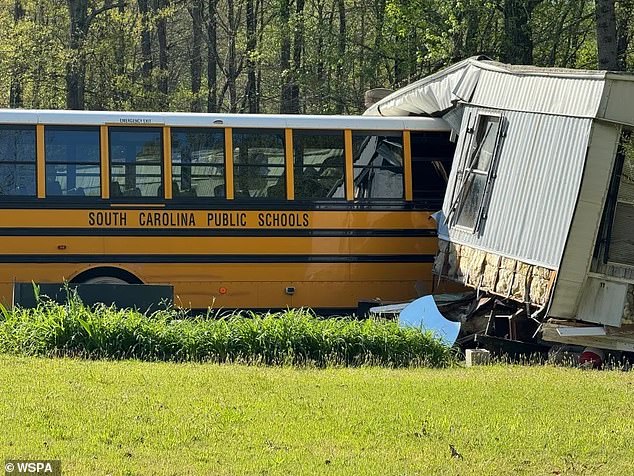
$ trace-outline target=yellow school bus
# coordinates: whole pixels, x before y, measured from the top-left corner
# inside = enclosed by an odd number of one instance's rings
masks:
[[[440,208],[454,147],[448,124],[441,119],[286,115],[240,115],[127,112],[0,110],[0,301],[10,305],[14,283],[26,282],[119,283],[173,284],[175,304],[189,308],[244,308],[263,309],[293,307],[353,309],[360,300],[379,298],[387,302],[408,299],[432,288],[431,266],[437,247],[435,225],[429,215]]]

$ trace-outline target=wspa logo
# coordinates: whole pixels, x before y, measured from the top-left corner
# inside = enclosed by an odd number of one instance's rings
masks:
[[[61,476],[61,460],[7,460],[5,463],[5,476],[45,475],[48,476]]]

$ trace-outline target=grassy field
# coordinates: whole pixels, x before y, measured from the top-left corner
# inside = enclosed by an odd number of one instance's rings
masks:
[[[486,475],[634,474],[634,373],[586,371],[548,367],[493,366],[484,368],[392,369],[373,367],[314,369],[307,368],[126,361],[98,361],[0,356],[0,458],[62,458],[64,475],[142,475],[218,474],[223,475],[327,474],[426,475],[431,474]],[[452,457],[449,445],[453,445],[463,458]]]

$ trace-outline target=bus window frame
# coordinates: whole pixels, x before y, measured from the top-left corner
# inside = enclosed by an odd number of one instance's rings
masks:
[[[247,127],[231,127],[231,160],[233,179],[233,187],[231,200],[235,200],[244,203],[252,204],[257,203],[270,204],[292,202],[294,201],[294,191],[289,194],[288,184],[290,179],[288,163],[289,157],[287,139],[290,134],[292,142],[292,128],[284,127],[256,127],[251,126]],[[281,133],[282,138],[283,160],[282,164],[278,165],[267,165],[267,167],[279,168],[283,167],[284,171],[278,178],[284,177],[285,193],[283,198],[263,196],[253,197],[237,197],[236,192],[236,168],[241,166],[252,167],[258,167],[257,165],[249,164],[236,164],[235,157],[236,142],[235,139],[236,130],[238,135],[244,131],[250,133],[254,132],[263,133]],[[292,148],[291,150],[291,159],[292,157]],[[266,175],[267,179],[270,176]],[[228,186],[228,180],[226,180]]]
[[[350,201],[350,197],[348,193],[348,142],[347,138],[349,129],[323,128],[317,129],[295,128],[289,128],[291,141],[290,142],[290,161],[291,165],[289,177],[289,181],[293,187],[293,200],[306,203],[320,203],[336,205]],[[344,188],[344,192],[343,197],[298,198],[296,198],[295,189],[295,168],[297,164],[295,164],[295,132],[299,132],[303,134],[312,133],[315,135],[329,135],[336,136],[341,133],[343,149],[343,171],[342,184]],[[302,162],[301,167],[305,166]]]
[[[167,192],[165,184],[166,178],[165,170],[166,164],[165,151],[166,153],[165,136],[166,125],[162,124],[151,123],[147,124],[120,124],[107,124],[107,135],[108,139],[107,144],[107,164],[109,184],[108,182],[108,189],[109,201],[119,203],[145,203],[152,204],[161,203],[166,200]],[[112,133],[113,129],[125,130],[144,129],[150,129],[159,131],[160,144],[159,148],[160,154],[159,164],[161,168],[161,183],[158,188],[163,188],[163,194],[160,196],[137,196],[121,195],[113,197],[111,185],[113,181],[112,166]],[[168,161],[171,167],[171,156]],[[135,168],[137,165],[135,160]]]
[[[411,137],[410,135],[409,161],[406,157],[408,151],[406,145],[406,132],[411,133],[406,129],[396,129],[392,130],[388,129],[373,130],[365,129],[353,129],[351,132],[350,142],[351,162],[352,162],[350,171],[352,183],[350,192],[352,193],[353,201],[360,203],[370,203],[374,202],[383,204],[401,202],[412,202],[407,197],[408,187],[407,180],[409,176],[409,188],[411,194]],[[354,182],[355,177],[354,170],[364,168],[363,166],[354,166],[354,134],[369,136],[379,136],[383,135],[395,137],[400,137],[402,148],[402,182],[403,192],[401,197],[378,197],[360,198],[356,197],[356,192],[357,188]],[[381,169],[381,166],[370,166],[369,169]],[[408,163],[410,168],[409,173],[406,170]]]
[[[0,201],[5,202],[36,201],[40,198],[38,183],[40,171],[39,155],[38,124],[20,123],[2,123],[0,127],[5,127],[15,129],[23,129],[32,128],[34,140],[34,150],[35,154],[34,161],[2,161],[0,164],[25,165],[30,165],[34,167],[35,190],[33,194],[24,195],[14,194],[0,195]]]
[[[88,124],[47,124],[42,127],[41,138],[38,136],[38,143],[40,138],[42,142],[41,148],[42,160],[41,172],[43,173],[42,180],[43,198],[49,201],[61,200],[62,201],[70,201],[79,200],[86,203],[101,201],[104,195],[103,184],[102,152],[103,150],[101,129],[100,125]],[[86,128],[95,130],[98,138],[98,154],[99,160],[93,164],[89,164],[96,166],[99,170],[99,175],[100,193],[96,195],[49,195],[47,189],[46,183],[47,179],[46,168],[49,165],[71,164],[71,162],[48,162],[46,156],[46,132],[48,128],[53,129],[65,129],[69,130]],[[77,164],[88,164],[87,162],[80,162]],[[38,177],[38,188],[41,185]]]
[[[209,201],[216,203],[223,201],[230,200],[229,195],[228,158],[227,156],[228,152],[227,146],[232,144],[232,140],[227,141],[227,129],[231,134],[231,128],[227,127],[195,126],[165,126],[169,131],[170,140],[169,145],[169,164],[170,170],[173,175],[173,170],[174,164],[172,160],[173,145],[172,134],[176,131],[192,130],[211,131],[218,132],[221,136],[223,151],[222,158],[223,174],[223,178],[225,190],[225,197],[207,196],[183,196],[166,198],[166,200],[173,200],[179,203],[206,203]],[[221,165],[215,163],[212,165]]]

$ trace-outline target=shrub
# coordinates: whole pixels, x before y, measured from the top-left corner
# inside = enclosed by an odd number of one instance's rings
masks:
[[[42,300],[36,309],[15,309],[10,311],[3,308],[0,318],[0,352],[25,355],[68,355],[95,358],[185,361],[240,362],[273,365],[324,365],[445,366],[453,361],[453,351],[427,333],[416,329],[401,328],[393,321],[369,319],[360,321],[346,318],[319,319],[312,311],[303,309],[261,314],[242,312],[219,318],[208,316],[186,318],[179,310],[158,311],[147,315],[133,310],[102,306],[91,308],[84,305],[75,295],[64,305]]]

